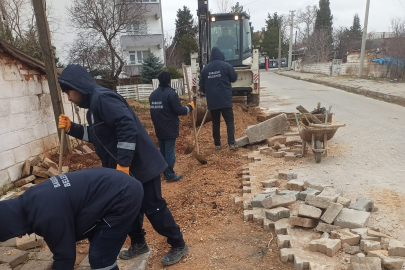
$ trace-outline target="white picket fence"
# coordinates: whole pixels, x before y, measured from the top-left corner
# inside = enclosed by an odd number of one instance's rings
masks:
[[[154,79],[152,84],[143,84],[129,85],[117,86],[117,91],[120,95],[126,99],[132,99],[136,101],[148,101],[149,99],[150,94],[157,88],[158,88],[159,83],[157,79]],[[175,90],[178,95],[183,95],[185,94],[184,87],[184,80],[182,79],[175,79],[171,80],[171,87]]]

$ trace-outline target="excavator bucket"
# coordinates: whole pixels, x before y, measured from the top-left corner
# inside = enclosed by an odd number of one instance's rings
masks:
[[[199,126],[201,125],[204,119],[204,117],[208,109],[207,107],[207,103],[205,98],[197,97],[195,102],[196,106],[196,125]],[[208,112],[207,116],[204,122],[205,123],[206,123],[213,120],[211,118],[210,112]]]

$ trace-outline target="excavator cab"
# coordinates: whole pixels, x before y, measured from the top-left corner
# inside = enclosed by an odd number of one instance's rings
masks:
[[[250,17],[245,13],[234,14],[221,14],[211,15],[209,32],[210,38],[210,48],[217,47],[224,53],[226,62],[230,63],[230,64],[235,67],[247,65],[252,61],[244,61],[252,57],[251,30]]]

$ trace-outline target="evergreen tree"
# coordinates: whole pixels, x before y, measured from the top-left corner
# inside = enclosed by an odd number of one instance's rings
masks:
[[[315,30],[323,30],[325,29],[332,33],[333,17],[331,13],[330,4],[330,0],[320,0],[319,3],[319,10],[317,11],[317,15],[315,23]]]
[[[243,5],[240,5],[239,2],[235,2],[237,3],[235,5],[231,7],[231,13],[240,13],[244,12]]]
[[[191,55],[190,57],[191,52],[198,52],[198,45],[195,37],[190,35],[183,35],[180,40],[180,44],[179,46],[181,53],[183,62],[187,65],[190,65],[191,63]]]
[[[156,55],[149,51],[149,53],[146,59],[144,59],[141,69],[141,76],[142,82],[146,84],[150,84],[152,83],[152,79],[157,79],[158,75],[161,71],[163,67],[164,66],[159,57],[156,56]]]
[[[272,15],[268,14],[268,18],[266,21],[267,26],[265,32],[264,32],[262,41],[260,43],[261,49],[263,52],[267,52],[270,58],[278,58],[279,40],[279,27],[281,27],[281,19],[276,12]],[[288,45],[285,41],[283,33],[281,38],[282,40],[282,56],[285,56],[288,51]]]
[[[187,35],[194,37],[198,34],[198,30],[193,17],[191,13],[189,8],[183,5],[183,9],[179,9],[177,12],[177,17],[175,21],[176,29],[175,36],[173,40],[174,43],[179,42],[182,37],[182,36]]]
[[[361,27],[359,15],[357,13],[354,15],[353,24],[350,28],[350,30],[355,36],[360,37],[361,37],[363,32]]]

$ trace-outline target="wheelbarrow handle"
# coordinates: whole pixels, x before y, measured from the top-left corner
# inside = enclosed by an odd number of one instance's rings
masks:
[[[299,132],[300,130],[300,126],[297,115],[298,114],[294,113],[295,118],[298,129]]]

